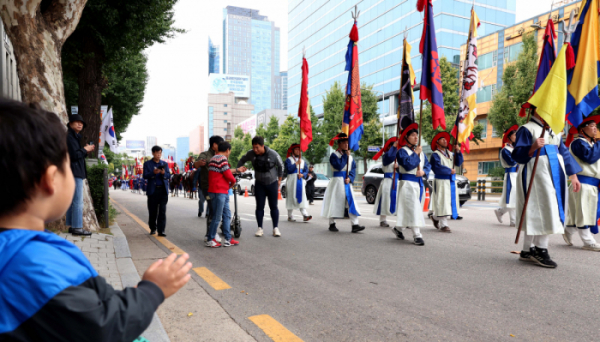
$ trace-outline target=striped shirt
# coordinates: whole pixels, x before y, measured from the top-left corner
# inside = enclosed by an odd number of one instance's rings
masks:
[[[216,155],[212,157],[208,164],[209,176],[209,186],[208,193],[228,193],[231,184],[235,184],[235,179],[231,171],[227,158],[223,155]]]

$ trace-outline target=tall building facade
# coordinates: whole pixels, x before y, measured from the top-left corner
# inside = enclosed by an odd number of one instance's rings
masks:
[[[178,137],[176,141],[176,153],[175,162],[180,166],[178,167],[183,168],[185,160],[187,160],[189,152],[190,152],[190,138],[188,137]]]
[[[282,89],[282,110],[287,110],[288,108],[288,98],[287,100],[288,94],[288,73],[289,72],[285,71],[284,72],[280,72]]]
[[[270,108],[274,108],[275,100],[275,91],[273,84],[280,71],[280,29],[265,16],[259,14],[258,10],[229,6],[223,10],[223,74],[246,75],[251,77],[251,92],[250,101],[254,106],[254,113]]]
[[[196,155],[200,154],[200,153],[205,151],[204,147],[205,137],[205,126],[201,125],[194,128],[189,134],[189,151]]]
[[[248,104],[246,101],[236,98],[234,93],[231,92],[227,94],[208,94],[208,118],[207,122],[208,126],[207,133],[207,138],[216,135],[221,136],[228,141],[232,139],[234,130],[237,125],[251,116],[255,108],[252,104]]]
[[[209,36],[209,45],[208,49],[209,59],[209,69],[208,74],[215,73],[217,74],[220,73],[220,64],[219,45],[214,45]]]
[[[351,12],[356,5],[360,13],[358,24],[360,40],[358,44],[361,83],[373,86],[379,98],[384,97],[383,102],[380,106],[382,114],[390,116],[395,113],[398,101],[404,34],[406,29],[408,42],[412,45],[412,59],[418,82],[421,72],[419,45],[423,28],[423,14],[416,10],[416,1],[396,1],[362,0],[338,1],[317,0],[313,1],[290,0],[288,15],[288,103],[291,108],[297,108],[300,98],[302,51],[304,46],[310,68],[309,97],[315,113],[320,117],[323,113],[323,97],[335,82],[345,86],[349,74],[345,69],[345,56],[349,40],[348,36],[353,23]],[[465,43],[467,39],[472,0],[442,0],[433,2],[434,8],[434,17],[439,57],[445,56],[451,61],[458,64],[461,45]],[[481,36],[507,27],[515,23],[516,0],[474,0],[475,9],[481,21],[478,31]],[[390,124],[390,132],[394,123],[393,119]]]
[[[278,76],[275,77],[274,82],[274,104],[273,109],[287,110],[287,72],[280,72]]]

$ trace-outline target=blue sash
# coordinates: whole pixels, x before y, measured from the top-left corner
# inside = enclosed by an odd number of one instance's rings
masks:
[[[302,201],[302,188],[303,184],[302,179],[298,179],[296,175],[297,180],[296,191],[296,195],[297,203],[299,203],[299,205]],[[301,174],[300,172],[297,174]]]
[[[557,155],[558,150],[557,146],[553,145],[545,145],[541,151],[540,155],[547,155],[549,162],[551,171],[552,179],[556,193],[557,200],[560,218],[562,223],[564,224],[565,217],[562,196],[562,185],[560,180],[560,176],[561,168]]]
[[[422,201],[424,190],[423,178],[421,177],[417,177],[416,175],[410,174],[406,173],[408,174],[400,174],[401,180],[409,181],[418,183],[420,186],[420,202]]]
[[[351,184],[345,184],[344,180],[346,198],[348,202],[349,208],[349,213],[350,213],[356,216],[360,216],[360,215],[356,209],[353,196],[352,195]],[[344,179],[345,181],[346,175],[346,171],[334,171],[333,173],[333,177],[340,177]]]
[[[599,187],[600,183],[600,179],[599,179],[592,177],[580,175],[578,175],[578,180],[579,178],[580,183],[590,185],[595,187]],[[590,230],[593,234],[598,234],[599,230],[598,227],[597,222],[600,217],[600,201],[598,201],[597,208],[597,214],[596,218],[595,225],[591,226],[589,226]]]
[[[505,198],[506,204],[509,204],[510,195],[512,190],[512,184],[510,176],[508,177],[507,178],[507,185],[506,190],[507,188],[506,200]],[[509,168],[505,168],[505,174],[507,174],[517,172],[517,167],[516,166]]]
[[[456,174],[451,174],[453,175],[435,175],[435,179],[450,180],[451,196],[451,198],[452,218],[455,219],[458,217],[457,205],[456,200],[456,187],[455,183],[456,179]]]

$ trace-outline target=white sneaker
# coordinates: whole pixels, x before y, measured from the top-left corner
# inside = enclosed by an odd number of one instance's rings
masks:
[[[516,223],[512,222],[514,223],[510,223],[510,227],[516,227]]]
[[[499,223],[503,223],[502,218],[502,214],[500,213],[500,209],[498,209],[494,210],[494,211],[499,222]]]
[[[593,251],[600,252],[600,246],[597,242],[596,244],[588,245],[584,245],[581,249]]]
[[[569,246],[573,246],[572,239],[572,234],[570,233],[565,229],[565,231],[563,235],[563,238],[567,245]]]
[[[273,236],[276,237],[281,237],[281,234],[278,228],[276,226],[273,230]]]
[[[256,237],[262,237],[263,235],[263,230],[262,228],[258,228],[257,232],[255,234]]]

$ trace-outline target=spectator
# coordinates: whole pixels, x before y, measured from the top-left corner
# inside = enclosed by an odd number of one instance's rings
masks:
[[[270,212],[273,224],[273,236],[280,238],[281,234],[278,228],[279,214],[278,205],[278,193],[283,175],[283,163],[278,153],[264,146],[264,137],[257,136],[252,139],[253,149],[247,152],[238,162],[237,166],[240,172],[245,172],[244,164],[249,161],[252,162],[256,177],[255,182],[255,191],[256,209],[255,213],[258,226],[255,236],[259,237],[263,236],[263,225],[264,209],[266,200],[268,197]]]
[[[67,143],[64,139],[64,127],[57,115],[14,101],[0,100],[0,178],[12,180],[3,184],[3,195],[0,199],[0,258],[2,265],[0,308],[1,316],[0,341],[133,341],[149,326],[159,305],[188,282],[190,278],[188,272],[192,266],[186,254],[176,260],[174,254],[151,265],[135,288],[116,291],[98,274],[78,247],[58,235],[44,230],[45,224],[63,216],[68,209],[75,192],[76,183],[69,163]]]
[[[144,179],[148,180],[147,191],[146,193],[148,197],[147,201],[149,214],[149,225],[152,236],[158,229],[158,236],[166,237],[165,231],[166,223],[166,207],[168,200],[168,194],[170,174],[168,164],[160,159],[162,155],[162,149],[159,145],[152,148],[153,159],[149,160],[144,163],[143,174]]]
[[[236,182],[229,165],[228,160],[231,150],[231,145],[224,141],[218,144],[218,153],[209,161],[209,187],[208,194],[211,199],[213,218],[210,223],[209,236],[206,247],[226,247],[238,245],[240,243],[233,239],[230,232],[231,214],[229,206],[229,189],[233,188]],[[222,229],[225,239],[222,244],[215,240],[218,227],[222,220]]]
[[[87,126],[80,114],[76,114],[69,117],[69,121],[67,135],[67,143],[70,160],[70,164],[75,180],[75,190],[72,202],[66,214],[66,225],[69,226],[69,232],[75,235],[89,236],[92,233],[83,229],[83,182],[87,177],[87,173],[85,159],[88,153],[94,151],[94,144],[89,144],[84,147],[81,146],[81,137],[80,132]]]
[[[314,205],[315,182],[317,179],[316,173],[314,171],[314,166],[310,164],[308,173],[306,176],[307,181],[306,184],[306,192],[308,200],[310,205]]]

